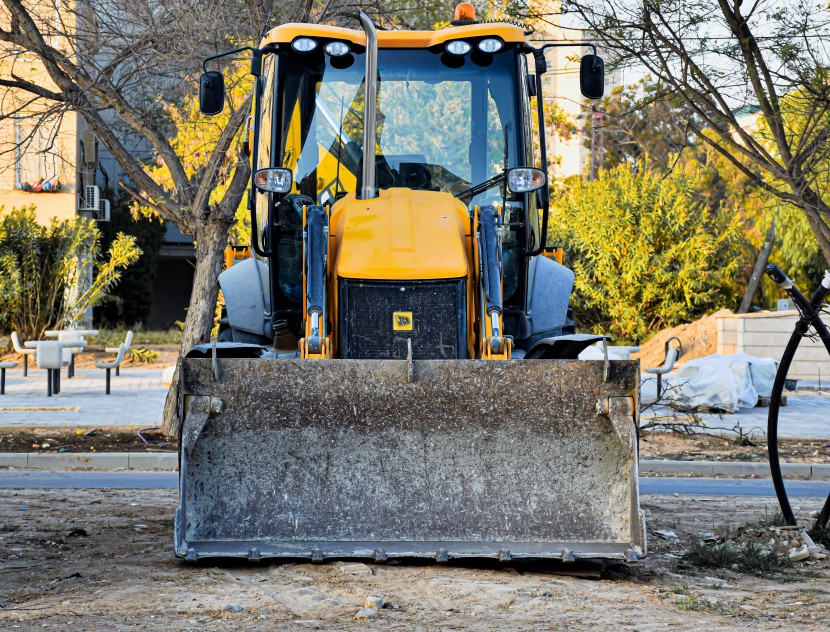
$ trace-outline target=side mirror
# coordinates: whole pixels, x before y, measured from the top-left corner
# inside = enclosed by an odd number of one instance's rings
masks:
[[[219,113],[223,110],[225,98],[224,82],[224,78],[221,72],[217,71],[207,71],[202,76],[200,80],[200,111],[206,115],[214,115]]]
[[[507,173],[507,185],[509,190],[514,193],[522,193],[534,191],[539,189],[545,185],[547,179],[545,173],[540,169],[526,167],[510,168]]]
[[[590,99],[599,99],[603,97],[604,93],[604,63],[601,58],[593,54],[587,54],[581,58],[580,69],[580,87],[583,96]]]

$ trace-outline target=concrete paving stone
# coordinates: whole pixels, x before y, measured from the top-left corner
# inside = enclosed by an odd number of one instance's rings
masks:
[[[52,454],[29,453],[27,465],[33,468],[55,470],[82,469],[110,470],[119,469],[127,469],[128,465],[127,453],[100,453],[91,455],[74,453]]]
[[[769,476],[770,471],[769,464],[765,462],[712,462],[713,473],[717,474],[736,475],[748,475]],[[803,475],[809,476],[811,472],[809,466],[805,466]],[[793,474],[795,472],[784,472],[783,466],[781,472]]]
[[[830,478],[830,464],[811,464],[811,476],[814,478]]]
[[[28,461],[26,453],[0,453],[0,467],[26,467]]]
[[[830,441],[830,397],[806,394],[788,395],[788,405],[779,410],[778,434],[780,438],[825,439]],[[739,432],[749,436],[760,437],[766,436],[769,408],[743,408],[734,413],[695,413],[694,417],[700,423],[695,427],[712,434],[724,434],[728,436],[738,436]],[[666,406],[654,406],[647,409],[640,414],[640,426],[659,420],[663,422],[678,419],[688,419],[690,415],[676,412]],[[641,395],[644,399],[654,398],[656,391],[654,379],[643,381]]]
[[[712,462],[683,461],[661,460],[641,460],[639,464],[639,469],[640,473],[680,473],[709,474],[713,474]]]
[[[156,369],[128,369],[113,385],[114,390],[110,396],[104,396],[103,372],[80,369],[72,380],[63,378],[61,393],[50,398],[45,395],[45,371],[33,370],[28,379],[15,379],[10,381],[7,390],[7,395],[0,399],[0,407],[32,408],[39,407],[78,407],[79,411],[18,411],[0,412],[0,427],[42,427],[46,428],[142,426],[151,427],[160,425],[164,402],[168,389],[162,382],[162,368]]]
[[[128,453],[128,469],[135,470],[163,469],[168,470],[174,470],[178,469],[178,454],[174,452],[166,453]]]
[[[781,465],[783,476],[796,476],[813,477],[813,464],[805,463],[782,463]]]
[[[732,476],[748,476],[755,475],[765,477],[771,475],[768,462],[685,461],[663,460],[641,460],[639,466],[639,472],[644,473],[708,474]],[[830,464],[825,466],[806,463],[781,463],[782,472],[785,477],[795,476],[812,477],[830,477]]]

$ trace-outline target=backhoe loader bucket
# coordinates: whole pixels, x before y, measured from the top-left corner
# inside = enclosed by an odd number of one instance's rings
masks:
[[[638,362],[551,360],[503,361],[447,360],[373,360],[183,359],[178,387],[179,413],[184,416],[180,446],[180,505],[176,513],[175,552],[189,561],[207,557],[302,558],[318,561],[330,558],[430,558],[440,561],[461,558],[638,559],[646,552],[645,529],[638,503],[636,426]]]

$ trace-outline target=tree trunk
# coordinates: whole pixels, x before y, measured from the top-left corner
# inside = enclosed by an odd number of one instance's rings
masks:
[[[751,276],[743,299],[737,313],[742,314],[747,313],[756,292],[760,284],[761,279],[771,251],[774,243],[775,233],[775,221],[773,220],[766,236],[766,240],[763,244]]]
[[[222,271],[224,260],[224,250],[226,245],[231,222],[211,218],[196,230],[196,264],[192,291],[182,339],[180,354],[185,355],[194,346],[208,341],[213,326],[218,288],[218,276]]]
[[[218,276],[222,271],[224,260],[224,252],[232,220],[210,217],[196,232],[196,266],[190,303],[186,320],[180,352],[182,358],[194,346],[208,341],[214,320],[218,288]],[[162,431],[166,436],[179,437],[180,421],[178,414],[178,399],[179,395],[177,387],[179,379],[177,366],[166,400],[163,414]]]
[[[829,266],[830,264],[830,226],[827,225],[830,220],[830,206],[824,202],[824,200],[809,187],[804,187],[802,190],[800,205],[807,217],[809,223],[817,241]],[[798,185],[794,183],[791,187],[795,193],[798,189]]]

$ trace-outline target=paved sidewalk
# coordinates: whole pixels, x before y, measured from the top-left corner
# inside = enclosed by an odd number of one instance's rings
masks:
[[[21,369],[7,371],[6,396],[0,396],[0,428],[27,427],[56,428],[136,426],[152,427],[161,425],[163,407],[168,389],[162,382],[163,367],[148,369],[127,366],[119,377],[112,376],[112,395],[105,396],[105,373],[99,369],[77,370],[75,378],[68,380],[62,370],[61,393],[50,398],[46,396],[46,372],[41,370],[31,370],[28,378],[23,378]],[[804,395],[788,396],[788,407],[780,408],[779,435],[783,438],[807,438],[830,439],[830,398],[808,391]],[[762,435],[766,433],[768,408],[739,409],[735,414],[698,414],[711,432],[730,430],[739,425],[744,433]],[[645,411],[641,416],[641,424],[647,423],[656,416],[670,416],[676,413],[664,406]],[[656,389],[653,377],[643,381],[641,394],[644,399],[654,398]]]
[[[101,369],[78,369],[73,379],[66,379],[66,370],[62,370],[60,394],[47,397],[45,370],[30,369],[28,378],[23,378],[21,369],[7,371],[6,394],[0,397],[0,428],[30,427],[53,428],[142,426],[151,427],[160,426],[164,403],[168,389],[162,382],[163,367],[148,369],[122,366],[120,377],[112,374],[111,395],[105,395],[105,372]]]
[[[825,392],[820,395],[814,391],[805,391],[801,394],[788,396],[787,407],[781,407],[779,413],[779,438],[824,439],[830,440],[830,393]],[[738,426],[743,433],[759,436],[766,436],[769,408],[741,408],[735,413],[696,413],[709,432],[716,433],[727,431],[733,432]],[[664,405],[648,409],[641,414],[641,425],[651,422],[656,417],[667,417],[688,418],[687,414],[677,413]],[[643,380],[641,388],[641,396],[645,402],[656,398],[656,379],[651,377]]]

